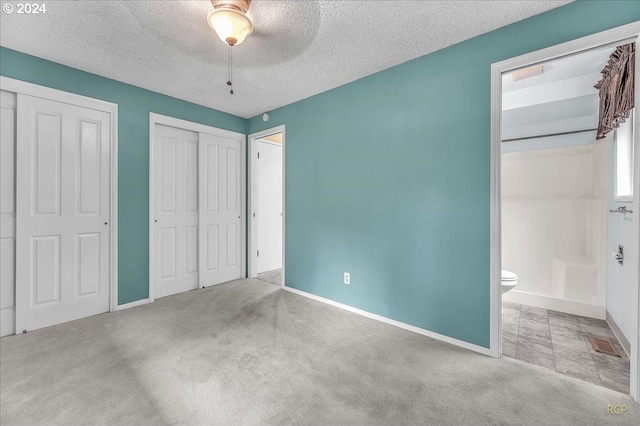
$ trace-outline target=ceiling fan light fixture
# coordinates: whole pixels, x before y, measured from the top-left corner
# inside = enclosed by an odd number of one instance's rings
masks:
[[[244,1],[235,2],[231,1],[220,1],[212,0],[214,10],[210,11],[207,18],[208,24],[216,33],[221,40],[231,46],[240,45],[253,30],[253,24],[246,14],[250,1]]]

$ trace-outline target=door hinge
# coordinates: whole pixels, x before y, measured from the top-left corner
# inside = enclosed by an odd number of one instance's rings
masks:
[[[261,158],[260,157],[259,154],[260,154],[258,151],[257,155],[257,159]]]
[[[259,257],[259,250],[257,250],[257,257]]]

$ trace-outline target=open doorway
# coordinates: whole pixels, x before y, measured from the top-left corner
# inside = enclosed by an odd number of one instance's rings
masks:
[[[249,139],[250,147],[250,195],[249,212],[250,216],[249,271],[249,277],[257,278],[268,283],[280,286],[284,285],[284,169],[285,132],[284,126],[280,126],[268,130],[250,135]]]
[[[640,232],[637,219],[638,205],[638,164],[638,128],[633,109],[627,121],[602,139],[596,140],[600,97],[594,86],[602,77],[600,73],[617,47],[637,41],[638,27],[631,25],[570,42],[493,65],[492,168],[492,352],[542,366],[560,373],[626,393],[638,400],[638,308],[639,304],[638,271]],[[607,355],[605,349],[612,349],[613,355]]]
[[[615,48],[608,47],[553,60],[502,75],[502,151],[501,158],[503,333],[503,355],[545,367],[560,373],[627,393],[629,389],[630,281],[628,264],[618,266],[617,260],[606,254],[619,244],[630,246],[625,239],[632,234],[630,219],[620,221],[622,215],[613,212],[619,202],[611,191],[616,169],[612,156],[621,134],[632,123],[632,117],[607,138],[596,140],[599,105],[598,91],[594,87]],[[591,338],[609,342],[612,356],[595,351]]]

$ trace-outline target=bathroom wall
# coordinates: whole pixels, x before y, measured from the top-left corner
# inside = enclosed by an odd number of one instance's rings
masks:
[[[627,349],[634,328],[633,323],[633,307],[631,300],[634,285],[631,268],[632,259],[637,259],[637,255],[633,254],[633,221],[637,216],[638,206],[634,206],[631,201],[623,202],[614,199],[614,176],[615,171],[614,164],[614,137],[609,137],[609,186],[608,209],[616,209],[621,206],[625,206],[630,210],[634,210],[634,214],[625,214],[615,213],[609,214],[608,231],[608,243],[607,258],[608,264],[607,287],[607,298],[606,303],[607,311],[623,335],[618,338]],[[617,250],[618,245],[624,246],[625,262],[621,265],[612,257],[612,253]]]
[[[606,295],[607,179],[607,140],[570,146],[575,142],[565,137],[558,137],[549,144],[554,148],[514,150],[502,154],[502,236],[503,268],[518,274],[518,287],[504,296],[505,300],[592,317],[605,318]]]

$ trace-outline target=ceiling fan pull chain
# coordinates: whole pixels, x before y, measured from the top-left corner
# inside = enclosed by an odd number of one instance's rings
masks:
[[[232,86],[232,47],[233,46],[229,45],[229,50],[228,65],[229,63],[228,69],[228,73],[229,79],[228,77],[227,85],[230,86],[230,94],[233,95],[234,93]]]

